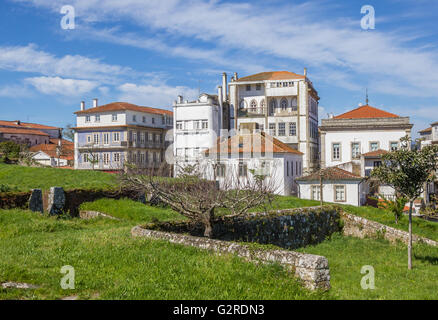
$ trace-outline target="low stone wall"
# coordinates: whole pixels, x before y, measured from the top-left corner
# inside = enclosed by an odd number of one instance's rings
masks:
[[[408,244],[409,233],[408,232],[397,229],[354,215],[342,212],[341,217],[344,223],[343,234],[347,236],[351,236],[360,238],[371,237],[381,237],[392,242],[400,241],[403,243]],[[438,242],[433,240],[415,235],[413,235],[413,242],[418,242],[427,244],[433,246],[438,246]]]
[[[289,249],[293,249],[319,243],[323,241],[332,234],[341,231],[339,208],[330,206],[326,206],[322,208],[318,207],[281,210],[265,213],[254,213],[236,217],[230,218],[226,216],[216,220],[213,225],[213,238],[221,240],[233,241],[254,242],[265,244],[270,244]],[[145,227],[148,229],[167,232],[187,233],[193,236],[203,236],[204,228],[200,223],[196,224],[188,222],[165,222],[167,223],[150,224]]]
[[[115,220],[121,220],[119,219],[114,217],[97,211],[87,211],[83,210],[79,212],[79,217],[82,219],[92,219],[96,218],[101,217],[107,218]]]
[[[250,262],[279,263],[295,274],[298,278],[302,280],[304,285],[311,290],[319,289],[326,290],[330,289],[330,273],[327,258],[320,256],[284,250],[274,250],[254,249],[249,246],[230,242],[212,239],[151,230],[136,226],[131,231],[132,236],[137,237],[142,237],[159,240],[166,240],[170,242],[209,250],[213,251],[218,254],[233,254],[243,258]]]

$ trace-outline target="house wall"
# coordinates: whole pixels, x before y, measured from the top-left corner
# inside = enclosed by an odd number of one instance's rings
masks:
[[[406,130],[365,130],[361,131],[357,130],[355,131],[330,131],[325,133],[325,166],[327,167],[336,166],[342,163],[353,161],[352,154],[352,143],[355,142],[360,143],[360,153],[366,153],[370,151],[370,142],[378,142],[379,147],[377,148],[390,151],[390,142],[399,142],[400,139],[406,135]],[[333,149],[332,147],[333,143],[340,143],[341,147],[341,156],[340,160],[333,160]]]
[[[368,194],[368,187],[365,182],[346,180],[341,180],[337,181],[324,181],[323,186],[323,202],[329,202],[343,204],[347,204],[355,206],[359,206],[365,203],[366,197],[367,192]],[[319,188],[320,184],[319,181],[298,181],[299,187],[299,197],[303,199],[315,200],[317,199],[312,199],[312,186],[316,186]],[[346,194],[346,201],[340,202],[335,201],[335,185],[344,185]]]
[[[50,137],[48,136],[37,135],[29,134],[19,134],[3,133],[3,139],[6,140],[10,140],[16,142],[16,143],[27,144],[31,146],[42,144],[48,144],[49,142]]]

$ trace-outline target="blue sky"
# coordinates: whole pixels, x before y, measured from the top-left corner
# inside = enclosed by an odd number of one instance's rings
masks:
[[[302,73],[304,67],[308,67],[308,75],[320,95],[320,117],[325,118],[329,112],[338,114],[354,108],[365,101],[365,87],[369,90],[370,105],[411,118],[416,133],[438,119],[438,0],[320,1],[290,1],[268,0],[259,1],[141,0],[108,1],[86,0],[3,0],[0,4],[0,119],[29,121],[61,126],[75,122],[73,112],[79,109],[80,101],[85,100],[88,108],[96,96],[101,104],[117,101],[125,101],[147,106],[170,108],[177,95],[195,99],[199,91],[215,93],[222,72],[237,72],[242,76],[264,71],[283,70]],[[375,8],[376,21],[374,30],[362,30],[360,23],[363,16],[360,11],[363,5],[371,5]],[[60,23],[63,16],[60,11],[65,4],[75,8],[75,30],[62,30]]]

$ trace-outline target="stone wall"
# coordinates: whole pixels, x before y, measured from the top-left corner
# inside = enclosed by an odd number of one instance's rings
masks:
[[[132,236],[137,237],[142,237],[159,240],[165,240],[174,243],[210,250],[218,254],[234,254],[251,262],[274,263],[278,263],[284,266],[288,270],[292,272],[300,279],[306,287],[313,290],[317,289],[326,290],[330,289],[330,273],[327,258],[320,256],[284,250],[276,250],[254,249],[249,246],[230,242],[212,239],[151,230],[136,226],[131,231]]]
[[[409,234],[408,232],[397,229],[354,215],[342,212],[341,217],[344,223],[343,234],[347,236],[351,236],[360,238],[371,237],[381,237],[392,242],[400,241],[403,243],[408,244],[408,240]],[[434,246],[438,246],[438,242],[433,240],[415,235],[413,235],[413,242],[421,242],[430,245]]]
[[[280,210],[268,213],[255,213],[232,218],[224,217],[217,219],[213,225],[213,238],[223,240],[232,241],[255,242],[263,244],[270,244],[289,249],[293,249],[319,243],[323,241],[332,234],[341,230],[339,209],[329,206],[325,206],[321,211],[321,207]],[[145,227],[148,229],[180,233],[187,233],[193,236],[202,236],[204,232],[204,228],[202,224],[196,224],[188,222],[166,222],[164,223],[150,224]]]
[[[0,193],[0,209],[11,209],[16,208],[23,209],[27,209],[29,200],[31,195],[31,192],[8,192],[4,193]]]

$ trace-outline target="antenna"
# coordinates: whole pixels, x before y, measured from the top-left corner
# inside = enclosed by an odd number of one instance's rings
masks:
[[[366,88],[366,104],[367,106],[369,102],[368,95],[368,88]]]

